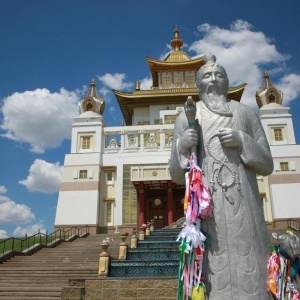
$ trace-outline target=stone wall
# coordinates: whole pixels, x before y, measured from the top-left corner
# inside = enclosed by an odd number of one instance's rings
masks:
[[[85,281],[85,300],[120,300],[118,299],[127,300],[175,300],[177,292],[177,279],[171,278],[158,278],[160,279],[152,278],[135,278],[133,279],[110,279],[88,280]]]

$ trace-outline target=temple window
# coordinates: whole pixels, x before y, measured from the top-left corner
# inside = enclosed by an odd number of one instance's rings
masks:
[[[189,88],[190,87],[194,87],[195,83],[195,81],[194,76],[189,76],[191,75],[185,77],[185,81]]]
[[[164,118],[164,124],[175,124],[175,123],[177,116],[178,115],[165,115]]]
[[[175,86],[181,86],[183,83],[183,79],[182,75],[175,75],[174,78],[174,82]]]
[[[282,128],[274,128],[274,140],[277,141],[283,141],[283,139]]]
[[[91,143],[91,137],[89,136],[85,136],[83,137],[82,138],[82,147],[80,148],[85,149],[90,149]]]
[[[87,177],[87,175],[88,171],[86,170],[80,170],[79,173],[79,178],[82,179],[86,179]]]
[[[287,162],[280,162],[280,170],[283,171],[289,171],[289,163]]]
[[[114,214],[115,198],[105,198],[104,200],[103,198],[105,205],[105,222],[107,226],[113,226],[114,224]]]
[[[114,171],[105,171],[105,181],[106,185],[114,185]]]
[[[113,203],[111,202],[107,202],[106,205],[106,221],[107,223],[111,223],[112,221],[112,207]]]
[[[166,77],[167,76],[163,76],[162,80],[162,84],[164,88],[169,88],[171,85],[171,78],[170,76]]]

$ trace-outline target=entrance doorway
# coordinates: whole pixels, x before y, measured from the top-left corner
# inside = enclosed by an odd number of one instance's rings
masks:
[[[168,197],[167,193],[168,193],[167,189],[163,189],[151,190],[152,189],[145,191],[146,212],[145,221],[147,222],[153,219],[155,228],[159,229],[169,225],[168,222],[168,209],[169,211],[168,202]],[[172,195],[173,200],[172,208],[173,220],[174,222],[180,218],[184,217],[183,204],[183,200],[185,189],[174,189]]]
[[[158,229],[163,228],[168,225],[167,214],[167,198],[166,191],[165,189],[162,189],[158,190],[148,190],[146,193],[146,213],[147,221],[154,220],[154,226]]]
[[[185,193],[185,188],[179,188],[175,190],[173,190],[174,212],[174,221],[176,221],[184,216],[183,202]]]

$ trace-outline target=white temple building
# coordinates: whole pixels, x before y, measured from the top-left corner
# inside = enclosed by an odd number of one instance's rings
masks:
[[[195,85],[196,73],[205,62],[202,58],[193,59],[180,49],[183,44],[176,26],[171,44],[174,50],[162,61],[146,57],[152,75],[153,85],[150,90],[140,90],[139,80],[133,92],[114,91],[124,119],[124,126],[107,127],[102,116],[106,101],[98,96],[94,79],[87,94],[80,104],[80,114],[75,119],[72,127],[71,150],[65,157],[62,180],[58,200],[55,222],[55,229],[64,229],[76,226],[89,226],[90,233],[96,233],[114,231],[116,226],[128,228],[141,225],[153,219],[157,229],[171,224],[184,215],[182,201],[186,187],[179,186],[172,182],[169,172],[169,164],[172,142],[172,133],[176,117],[181,111],[188,96],[192,96],[195,101],[199,101],[198,91]],[[297,228],[300,218],[300,145],[296,145],[292,117],[289,113],[289,108],[282,106],[283,96],[273,85],[266,71],[262,86],[255,96],[260,109],[259,114],[269,142],[275,165],[274,172],[268,177],[257,176],[263,208],[267,225],[274,228],[286,227],[289,219],[293,219],[293,226]],[[229,88],[228,98],[240,101],[246,84]]]

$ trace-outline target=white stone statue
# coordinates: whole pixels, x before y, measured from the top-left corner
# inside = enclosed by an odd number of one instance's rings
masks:
[[[200,101],[196,103],[190,101],[184,105],[187,112],[191,109],[196,109],[196,125],[189,124],[184,110],[178,117],[174,128],[173,143],[170,166],[170,172],[173,181],[180,184],[185,184],[185,174],[191,149],[197,146],[196,154],[198,159],[198,163],[204,172],[206,178],[209,182],[213,200],[213,215],[201,221],[201,226],[210,241],[205,252],[203,271],[207,292],[207,300],[258,300],[273,299],[267,292],[266,284],[267,280],[267,263],[270,252],[269,240],[257,184],[256,174],[266,176],[272,173],[273,167],[273,162],[268,143],[258,115],[252,109],[245,105],[227,98],[229,83],[226,72],[223,67],[215,63],[215,56],[209,53],[206,57],[206,64],[198,70],[196,83],[200,94]]]

